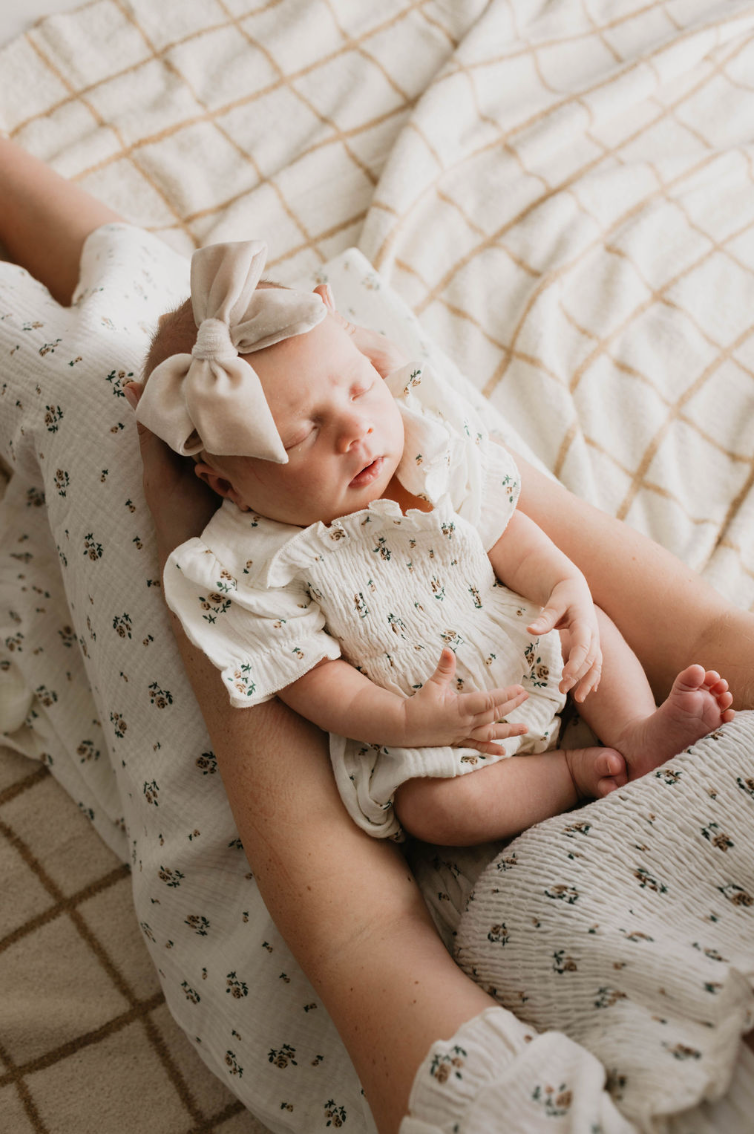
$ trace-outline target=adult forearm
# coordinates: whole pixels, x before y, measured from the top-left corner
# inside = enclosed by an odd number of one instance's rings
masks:
[[[400,745],[406,742],[404,707],[406,699],[378,686],[344,660],[333,660],[320,664],[278,694],[281,701],[325,731],[366,743]]]
[[[0,239],[12,260],[24,267],[37,279],[44,284],[59,303],[68,306],[78,279],[81,252],[86,236],[103,224],[122,221],[120,216],[77,185],[68,181],[8,139],[0,137]]]
[[[340,1033],[365,1092],[380,1134],[397,1134],[417,1068],[434,1039],[451,1037],[461,1024],[495,1002],[455,966],[433,926],[412,874],[395,844],[370,837],[350,820],[338,795],[328,757],[326,736],[276,700],[248,710],[235,709],[218,692],[217,669],[187,639],[177,618],[171,615],[174,633],[190,681],[201,708],[241,839],[261,894],[277,926]]]

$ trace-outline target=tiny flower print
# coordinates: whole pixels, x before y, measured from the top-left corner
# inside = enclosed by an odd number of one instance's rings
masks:
[[[682,1061],[690,1059],[697,1060],[701,1058],[701,1052],[693,1048],[680,1043],[673,1045],[663,1042],[662,1046],[673,1055],[675,1059]]]
[[[458,648],[464,644],[464,640],[456,630],[452,629],[445,629],[439,635],[444,644],[450,648],[456,653]]]
[[[99,760],[100,755],[100,750],[95,747],[94,742],[90,739],[84,739],[78,746],[76,751],[80,758],[80,762],[82,763]]]
[[[192,914],[187,917],[184,923],[199,936],[207,936],[210,926],[210,922],[204,915]]]
[[[738,776],[736,780],[737,786],[742,790],[749,794],[752,799],[754,798],[754,779],[751,777],[745,779],[740,776]]]
[[[591,827],[591,824],[587,822],[576,822],[563,828],[564,833],[569,837],[573,838],[578,834],[587,835]]]
[[[542,1107],[547,1117],[562,1117],[568,1113],[572,1102],[572,1092],[568,1090],[566,1084],[562,1083],[557,1089],[550,1086],[536,1085],[530,1097]]]
[[[753,897],[746,892],[744,888],[735,883],[729,883],[722,887],[716,887],[733,905],[750,908],[753,904]]]
[[[76,635],[71,626],[67,625],[57,631],[60,637],[63,645],[67,648],[71,648],[76,641]]]
[[[106,380],[111,386],[113,394],[117,397],[124,398],[125,394],[123,390],[123,385],[133,377],[133,372],[127,372],[121,368],[119,371],[113,370],[107,375]]]
[[[40,347],[38,352],[41,357],[45,357],[48,353],[54,354],[56,348],[63,339],[59,338],[58,339],[45,343]]]
[[[191,1003],[196,1004],[200,1002],[201,998],[197,992],[189,986],[187,982],[183,981],[181,985],[186,997]]]
[[[646,868],[638,867],[632,872],[638,880],[642,889],[648,889],[655,892],[662,893],[667,893],[667,887],[654,878]]]
[[[148,687],[149,691],[150,703],[156,706],[157,708],[162,709],[173,703],[173,698],[170,691],[160,689],[157,682],[153,682]]]
[[[95,541],[93,533],[88,533],[84,538],[84,555],[95,561],[102,557],[103,553],[102,545]]]
[[[468,591],[471,595],[473,599],[473,603],[476,609],[482,609],[482,603],[478,589],[472,585],[468,585]]]
[[[468,1052],[459,1045],[454,1045],[444,1054],[435,1053],[429,1069],[430,1075],[440,1083],[445,1083],[451,1075],[459,1079],[463,1079],[462,1069],[463,1071]]]
[[[556,884],[543,891],[546,896],[553,900],[565,901],[570,905],[575,904],[579,898],[579,893],[576,888],[565,884]]]
[[[594,1003],[594,1008],[604,1008],[611,1007],[620,1000],[627,998],[625,993],[607,986],[598,989]]]
[[[48,432],[54,433],[58,431],[59,423],[63,419],[64,415],[62,408],[58,405],[45,405],[44,423]]]
[[[510,936],[506,926],[503,922],[492,926],[487,933],[487,939],[493,943],[499,944],[503,947],[508,943]]]
[[[222,594],[213,591],[206,596],[198,596],[198,600],[202,609],[211,613],[203,614],[202,618],[212,624],[216,622],[217,616],[226,613],[232,604],[230,599],[223,599]]]
[[[65,497],[68,488],[70,484],[70,480],[68,472],[62,469],[57,469],[54,478],[54,484],[60,496]]]
[[[143,794],[146,802],[151,805],[159,806],[158,800],[159,788],[156,782],[154,780],[150,782],[145,781],[143,785]]]
[[[431,591],[435,599],[439,601],[444,601],[445,597],[445,589],[438,577],[434,576],[430,580]]]
[[[560,974],[577,971],[577,965],[573,958],[566,955],[565,950],[559,950],[554,952],[553,957],[553,963],[552,968],[556,973]]]
[[[414,369],[411,373],[408,381],[405,386],[403,391],[404,395],[408,395],[412,389],[419,385],[422,380],[422,371],[419,369]],[[418,464],[422,462],[422,457],[420,454],[416,459]]]
[[[701,829],[701,833],[706,840],[710,842],[713,846],[725,852],[735,845],[731,838],[721,830],[718,823],[714,822],[710,822],[707,827]]]
[[[404,632],[407,628],[399,616],[389,612],[387,619],[393,633],[406,641],[406,636]]]
[[[456,530],[454,522],[443,522],[441,525],[441,532],[447,539],[451,540],[453,537],[455,530]]]
[[[496,869],[500,872],[505,872],[513,869],[518,865],[517,852],[511,852],[502,857],[496,862]]]
[[[41,685],[36,688],[35,693],[40,703],[46,707],[51,707],[58,699],[57,693],[53,690],[48,690],[46,686]]]
[[[200,769],[203,775],[212,775],[216,773],[217,769],[217,761],[213,752],[204,752],[195,761],[195,765]]]
[[[391,551],[387,546],[385,537],[380,536],[377,537],[378,545],[372,549],[374,553],[378,553],[383,561],[389,561],[391,558]]]
[[[515,494],[517,490],[519,482],[509,474],[506,474],[501,482],[509,501],[509,503],[513,503],[515,498]]]
[[[283,1069],[287,1068],[289,1064],[297,1066],[297,1062],[294,1057],[296,1053],[296,1049],[292,1046],[288,1044],[284,1044],[281,1049],[270,1049],[268,1056],[268,1061],[278,1068]]]
[[[460,756],[460,764],[468,764],[472,766],[476,766],[480,760],[485,760],[485,755],[478,753],[467,753]]]
[[[708,947],[703,947],[697,942],[692,943],[692,947],[697,950],[704,953],[705,956],[710,959],[719,962],[724,962],[725,958],[715,949]]]
[[[158,877],[170,888],[178,888],[185,876],[180,870],[173,870],[166,868],[161,865],[158,871]]]
[[[155,937],[153,932],[148,923],[144,922],[139,922],[140,927],[147,938],[153,943],[155,943]]]
[[[370,612],[362,592],[359,592],[353,595],[353,600],[356,612],[357,612],[360,618],[364,618],[368,616]]]
[[[653,942],[654,938],[646,933],[639,931],[635,931],[629,932],[622,928],[620,931],[622,933],[626,940],[636,943],[645,941],[648,942]]]
[[[245,982],[237,978],[236,972],[229,972],[226,978],[226,992],[231,994],[235,999],[242,999],[248,995],[248,987]]]
[[[130,617],[128,613],[124,612],[124,614],[114,616],[112,625],[118,636],[124,639],[132,639],[132,625]]]
[[[664,783],[671,786],[677,784],[680,780],[683,773],[680,771],[667,768],[656,769],[655,778],[662,779]]]
[[[236,1075],[241,1078],[243,1075],[243,1069],[238,1062],[235,1054],[232,1050],[228,1050],[225,1057],[225,1062],[229,1069],[229,1074]]]
[[[324,1107],[326,1122],[326,1127],[333,1125],[335,1128],[343,1126],[346,1121],[347,1113],[344,1107],[335,1103],[333,1099],[329,1099]]]
[[[35,487],[32,487],[26,490],[26,507],[39,508],[45,505],[45,494],[43,490]],[[26,563],[31,557],[30,553],[24,556],[15,555],[12,557],[21,559]]]
[[[227,593],[236,589],[237,589],[237,581],[226,569],[222,569],[220,573],[220,579],[216,580],[216,590],[220,593]]]

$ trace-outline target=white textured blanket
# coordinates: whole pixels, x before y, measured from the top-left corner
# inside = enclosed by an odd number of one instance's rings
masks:
[[[96,0],[74,15],[51,18],[0,53],[0,123],[18,142],[183,253],[217,239],[264,235],[271,249],[270,271],[285,283],[320,275],[337,254],[355,244],[374,268],[359,278],[362,293],[395,311],[388,285],[411,307],[428,339],[439,344],[504,417],[498,421],[572,489],[660,541],[743,606],[751,604],[751,16],[743,3],[694,0],[647,4],[625,0],[391,2],[378,6],[334,0],[213,0],[209,3]],[[147,871],[167,866],[159,940],[150,944],[172,1009],[191,1036],[199,1014],[181,980],[208,1010],[204,1057],[273,1129],[306,1130],[327,1119],[313,1084],[321,1038],[336,1070],[336,1107],[345,1107],[356,1130],[364,1122],[357,1085],[332,1032],[310,1012],[296,1063],[285,1028],[235,1040],[216,1008],[227,996],[221,959],[215,992],[182,969],[182,939],[199,931],[169,883],[183,857],[162,864],[154,841],[169,818],[146,794],[155,728],[170,730],[123,674],[137,669],[136,655],[105,617],[104,596],[123,586],[126,569],[102,563],[95,583],[88,560],[77,554],[64,591],[35,490],[56,499],[55,467],[34,478],[28,465],[12,496],[38,542],[4,549],[0,623],[5,658],[29,690],[56,688],[62,648],[85,642],[92,656],[71,666],[71,691],[57,703],[38,697],[12,741],[21,751],[52,756],[52,769],[125,858],[127,838],[111,823],[122,816]],[[144,545],[139,591],[123,595],[156,634],[153,677],[183,699],[187,694],[157,594],[143,588],[153,546],[129,512],[93,513],[94,489],[58,521],[54,540],[85,537],[94,518]],[[265,961],[271,941],[287,987],[268,983],[256,1009],[268,1023],[280,1015],[280,986],[294,1015],[312,994],[253,901],[238,894],[232,914],[251,911],[248,935]],[[188,747],[206,793],[206,829],[225,837],[229,816],[205,755],[199,715],[190,713],[162,754],[164,777],[174,783]],[[120,772],[120,798],[106,768],[77,752],[85,720],[97,750],[112,752],[114,712],[131,721],[129,770]],[[105,472],[111,455],[130,501],[140,492],[134,436],[122,450],[70,454],[84,474],[88,458]],[[101,425],[113,418],[113,387],[101,379],[88,410]],[[41,625],[28,584],[51,594],[49,622]],[[152,901],[140,872],[134,879],[141,917]],[[20,631],[31,646],[23,656],[11,644]],[[36,424],[51,452],[62,441]],[[92,623],[87,594],[104,604]],[[11,423],[9,397],[0,410],[3,427]],[[61,645],[59,630],[71,623],[75,634]],[[147,322],[159,313],[151,293]]]

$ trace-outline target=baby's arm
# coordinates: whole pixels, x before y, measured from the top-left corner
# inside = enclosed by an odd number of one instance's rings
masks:
[[[438,668],[412,697],[403,697],[381,688],[347,662],[325,659],[277,695],[287,705],[326,731],[367,743],[404,747],[437,746],[466,746],[491,754],[501,754],[502,750],[493,741],[526,732],[526,725],[499,723],[500,719],[523,702],[528,695],[519,685],[479,693],[457,694],[452,684],[455,671],[455,654],[444,648]]]
[[[540,528],[522,512],[515,510],[501,537],[488,554],[496,576],[512,590],[544,607],[538,619],[527,628],[533,634],[543,634],[555,628],[569,633],[569,651],[559,690],[564,693],[574,688],[574,698],[580,702],[599,685],[602,662],[598,626],[591,593],[583,575]]]

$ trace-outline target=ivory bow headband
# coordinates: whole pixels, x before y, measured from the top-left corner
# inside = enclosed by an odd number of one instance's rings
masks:
[[[192,455],[204,449],[213,454],[252,456],[283,464],[289,462],[256,371],[238,355],[250,353],[311,330],[324,319],[328,310],[318,295],[286,289],[270,288],[255,290],[266,260],[267,246],[262,240],[212,245],[194,252],[191,263],[191,301],[198,335],[191,354],[176,354],[163,361],[151,374],[136,410],[137,419],[181,455]]]

